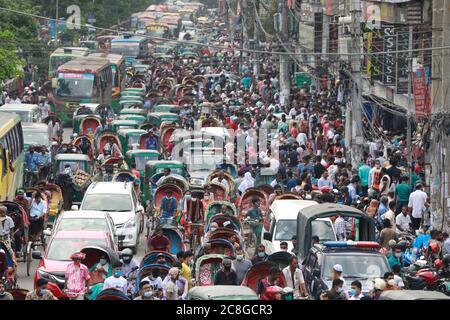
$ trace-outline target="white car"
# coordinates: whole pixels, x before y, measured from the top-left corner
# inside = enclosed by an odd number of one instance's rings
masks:
[[[46,230],[44,233],[48,236],[55,234],[59,231],[76,231],[80,230],[89,231],[104,231],[111,235],[116,246],[118,245],[118,240],[113,220],[108,212],[98,211],[85,211],[79,210],[77,211],[65,211],[61,212],[52,230]]]
[[[81,203],[80,210],[91,210],[108,212],[114,222],[119,242],[119,249],[130,247],[135,253],[139,242],[139,236],[142,232],[144,227],[144,209],[140,203],[134,191],[132,183],[122,182],[95,182],[89,186]]]

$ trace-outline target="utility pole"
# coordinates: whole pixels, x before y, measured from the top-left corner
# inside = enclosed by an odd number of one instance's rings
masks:
[[[58,41],[58,37],[59,21],[59,0],[56,0],[56,9],[55,20],[56,18],[55,25],[55,38],[56,42]]]
[[[432,72],[431,76],[432,82],[432,90],[431,101],[432,105],[430,147],[425,153],[427,160],[431,166],[429,174],[430,180],[432,227],[437,230],[448,231],[450,226],[450,218],[449,211],[450,209],[448,176],[450,171],[450,138],[448,134],[450,133],[450,116],[448,108],[450,104],[450,96],[448,80],[448,76],[450,73],[450,63],[447,58],[450,53],[449,48],[448,49],[432,51]],[[446,26],[450,23],[450,0],[436,0],[432,2],[433,21],[432,32],[432,47],[450,46],[450,32]]]
[[[351,55],[351,69],[353,81],[351,104],[351,120],[347,118],[346,121],[351,121],[352,128],[351,133],[351,145],[347,146],[351,151],[351,161],[353,168],[357,168],[362,159],[363,150],[362,113],[362,101],[361,96],[362,92],[361,65],[361,24],[361,4],[360,0],[352,0],[351,5],[351,24],[352,46],[351,46],[353,55]]]
[[[409,178],[409,185],[411,185],[412,181],[412,135],[411,128],[412,114],[412,74],[413,72],[412,67],[412,63],[413,55],[412,57],[413,41],[413,26],[411,25],[409,26],[408,59],[408,99],[407,122],[407,145],[410,152],[408,152],[408,156],[409,170],[408,174]]]
[[[285,54],[280,56],[280,105],[287,105],[289,101],[290,93],[290,70],[289,66],[290,62],[290,57]],[[279,5],[279,10],[281,10],[281,40],[288,48],[290,47],[286,45],[288,41],[289,21],[288,22],[289,17],[288,12],[287,1],[281,1]]]
[[[259,0],[253,0],[255,5],[254,8],[254,38],[253,36],[254,44],[254,48],[255,50],[259,50],[260,35],[260,27],[257,20],[257,16],[259,16]],[[254,59],[253,70],[254,74],[260,74],[260,70],[259,53],[254,53]]]
[[[248,53],[243,51],[244,50],[248,50],[248,38],[247,17],[246,13],[247,9],[247,0],[238,0],[240,1],[240,5],[241,11],[240,9],[241,21],[241,50],[240,55],[239,70],[241,74],[243,73],[244,55],[244,53],[246,57]]]

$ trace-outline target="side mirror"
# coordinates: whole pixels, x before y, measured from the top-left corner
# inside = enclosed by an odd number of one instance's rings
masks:
[[[72,211],[78,211],[79,209],[78,205],[72,205],[71,208]]]
[[[45,229],[43,232],[44,235],[47,236],[51,236],[52,234],[51,230],[49,229]]]
[[[316,277],[320,277],[321,272],[320,271],[319,269],[314,269],[313,272],[313,276]]]
[[[37,260],[41,260],[42,259],[42,255],[40,251],[36,250],[37,251],[33,251],[32,254],[32,258]]]
[[[269,232],[264,232],[263,237],[264,240],[271,241],[272,239],[272,234]]]

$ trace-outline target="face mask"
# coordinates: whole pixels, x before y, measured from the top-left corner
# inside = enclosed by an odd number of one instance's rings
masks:
[[[191,199],[191,195],[187,195],[185,196],[187,200]]]
[[[129,264],[131,261],[131,257],[123,257],[123,262],[127,264]]]
[[[282,251],[286,252],[287,250],[287,248],[281,248],[281,252]]]
[[[40,293],[41,295],[45,295],[48,291],[47,289],[40,289]]]
[[[100,264],[103,265],[107,264],[107,260],[103,258],[102,257],[99,261]]]
[[[205,196],[204,198],[205,200],[209,200],[210,197],[209,196]]]
[[[262,258],[265,256],[265,253],[263,252],[259,252],[258,255],[261,259]]]
[[[212,233],[213,232],[217,229],[215,228],[212,228],[210,229]]]
[[[237,255],[236,258],[238,261],[242,261],[244,258],[244,256],[242,255]]]
[[[353,296],[357,295],[356,294],[356,290],[355,289],[351,289],[350,291],[350,295]]]
[[[144,291],[143,297],[146,298],[151,298],[153,296],[153,292],[151,291],[146,291],[145,293]]]
[[[122,271],[120,269],[119,271],[115,271],[114,274],[114,276],[118,278],[122,275]]]
[[[341,293],[345,290],[341,287],[340,287],[336,289],[336,292]]]
[[[395,257],[400,258],[402,255],[402,253],[395,253]]]

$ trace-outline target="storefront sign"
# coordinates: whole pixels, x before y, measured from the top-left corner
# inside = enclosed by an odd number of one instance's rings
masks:
[[[419,68],[413,74],[413,88],[414,98],[416,117],[418,119],[429,114],[431,110],[430,109],[430,101],[429,88],[427,84],[426,72],[424,68]]]
[[[392,25],[382,25],[383,39],[383,49],[384,53],[382,59],[382,82],[387,85],[395,85],[395,73],[396,75],[395,66],[396,68],[395,57],[396,59],[395,53],[390,52],[395,51],[396,47],[396,42],[395,27]]]

